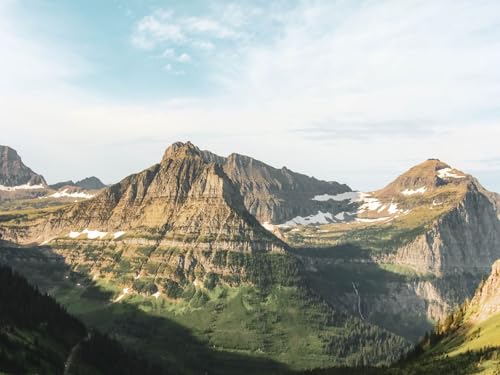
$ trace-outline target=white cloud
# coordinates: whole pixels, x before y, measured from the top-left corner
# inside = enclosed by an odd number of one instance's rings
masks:
[[[14,23],[0,13],[0,89],[2,141],[16,147],[29,165],[52,181],[95,174],[110,182],[158,161],[164,148],[173,141],[190,139],[201,146],[222,154],[237,152],[254,156],[278,167],[284,166],[321,178],[340,180],[362,190],[378,188],[410,166],[429,157],[439,157],[459,169],[491,172],[499,165],[491,162],[481,170],[482,160],[499,160],[498,142],[500,131],[498,120],[500,97],[500,30],[500,4],[491,0],[479,3],[396,1],[367,2],[363,4],[325,1],[303,2],[297,7],[284,6],[259,13],[232,11],[215,18],[210,14],[205,16],[241,36],[236,41],[228,36],[222,44],[213,24],[200,22],[187,27],[186,18],[167,12],[157,12],[139,21],[133,35],[139,48],[150,48],[165,59],[159,67],[176,77],[185,73],[175,67],[183,53],[204,66],[200,76],[208,76],[216,93],[201,97],[161,99],[145,104],[104,99],[94,92],[88,92],[68,83],[91,66],[55,47],[21,37]],[[201,60],[188,47],[210,55]],[[248,14],[258,14],[259,23],[248,22]]]
[[[180,62],[190,62],[191,60],[191,59],[190,55],[186,53],[182,53],[182,54],[178,56],[177,60]]]
[[[161,42],[172,42],[179,43],[185,41],[186,37],[181,27],[173,22],[172,13],[161,10],[151,15],[144,17],[137,23],[134,34],[132,36],[132,42],[136,47],[144,49],[151,49]]]

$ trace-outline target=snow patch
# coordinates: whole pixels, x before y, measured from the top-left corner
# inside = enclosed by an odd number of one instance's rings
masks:
[[[393,214],[395,214],[401,211],[401,210],[398,209],[398,205],[395,203],[391,202],[391,203],[388,209],[388,213],[392,215]]]
[[[352,202],[358,202],[362,200],[367,195],[364,193],[355,191],[353,192],[347,192],[334,195],[325,194],[321,195],[316,195],[316,196],[312,198],[312,200],[319,201],[326,201],[330,200],[339,201],[349,200]]]
[[[334,216],[335,219],[343,221],[344,219],[345,221],[345,212],[342,212]]]
[[[94,197],[95,195],[90,194],[83,192],[69,192],[68,189],[64,189],[63,191],[52,194],[48,197],[59,198],[69,197],[72,198],[80,198],[89,199]]]
[[[364,203],[359,207],[358,211],[362,212],[367,210],[372,211],[374,211],[378,209],[382,206],[382,203],[376,198],[370,198],[366,195],[363,200]]]
[[[451,168],[444,168],[437,171],[437,173],[438,177],[443,178],[453,178],[457,179],[464,178],[466,177],[463,175],[459,175],[455,173],[454,174],[454,170],[456,173],[457,171]]]
[[[426,192],[427,188],[424,186],[425,187],[421,187],[414,190],[410,189],[406,189],[401,192],[403,195],[408,196],[414,195],[417,194],[422,194]]]
[[[43,189],[45,188],[42,184],[34,185],[26,184],[22,184],[24,185],[12,186],[8,186],[0,185],[0,190],[5,191],[27,190]]]
[[[80,232],[75,231],[71,231],[68,236],[73,239],[78,237],[83,234],[86,234],[88,239],[97,239],[97,238],[101,239],[105,237],[108,233],[109,232],[103,232],[95,230],[91,230],[85,229],[84,231]]]
[[[158,291],[153,294],[151,295],[157,299],[159,298],[161,293]]]
[[[123,231],[118,231],[113,234],[114,239],[117,239],[124,235],[127,232]]]
[[[331,213],[327,212],[318,211],[318,214],[312,215],[305,217],[298,216],[284,223],[284,225],[292,226],[297,225],[323,224],[330,224],[333,220],[333,216]]]

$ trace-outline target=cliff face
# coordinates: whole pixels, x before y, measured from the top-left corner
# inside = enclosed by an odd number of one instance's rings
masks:
[[[431,272],[437,275],[441,275],[459,272],[466,272],[484,274],[488,272],[493,262],[500,257],[500,224],[494,203],[482,191],[475,181],[470,181],[467,186],[467,191],[463,197],[456,206],[436,220],[425,234],[419,236],[408,244],[398,249],[395,254],[384,258],[384,261],[409,266],[421,272]]]
[[[8,146],[0,146],[0,185],[4,188],[1,190],[7,190],[8,188],[21,187],[28,188],[32,186],[46,187],[47,185],[43,177],[34,172],[24,164],[16,151]]]
[[[486,320],[492,316],[500,313],[500,259],[493,264],[491,274],[480,286],[476,292],[468,307],[471,313],[470,320],[475,323],[478,323]]]

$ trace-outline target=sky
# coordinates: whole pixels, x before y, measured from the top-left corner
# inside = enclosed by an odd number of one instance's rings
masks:
[[[0,143],[16,148],[28,166],[45,176],[49,183],[95,175],[110,184],[159,161],[166,147],[176,141],[189,141],[223,156],[235,152],[252,156],[278,168],[284,167],[322,179],[347,183],[353,188],[367,191],[380,188],[410,167],[429,158],[437,158],[478,178],[488,189],[500,192],[500,1],[427,0],[363,1],[309,0],[241,1],[95,0],[0,0]]]

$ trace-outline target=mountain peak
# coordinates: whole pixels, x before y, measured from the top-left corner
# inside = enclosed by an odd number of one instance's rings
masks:
[[[202,155],[201,151],[199,148],[189,141],[185,142],[176,142],[169,146],[166,150],[163,157],[162,162],[166,160],[172,159],[183,158],[190,156],[197,156],[201,157]]]
[[[421,163],[416,165],[405,172],[398,177],[383,189],[378,192],[378,195],[389,195],[393,196],[398,194],[409,195],[431,191],[443,185],[452,184],[459,185],[463,182],[468,181],[468,176],[464,173],[452,167],[446,163],[438,159],[430,158]]]
[[[16,150],[8,146],[0,146],[0,185],[7,187],[20,187],[27,188],[31,186],[42,187],[46,187],[46,183],[43,177],[34,172],[22,162],[22,160]]]

